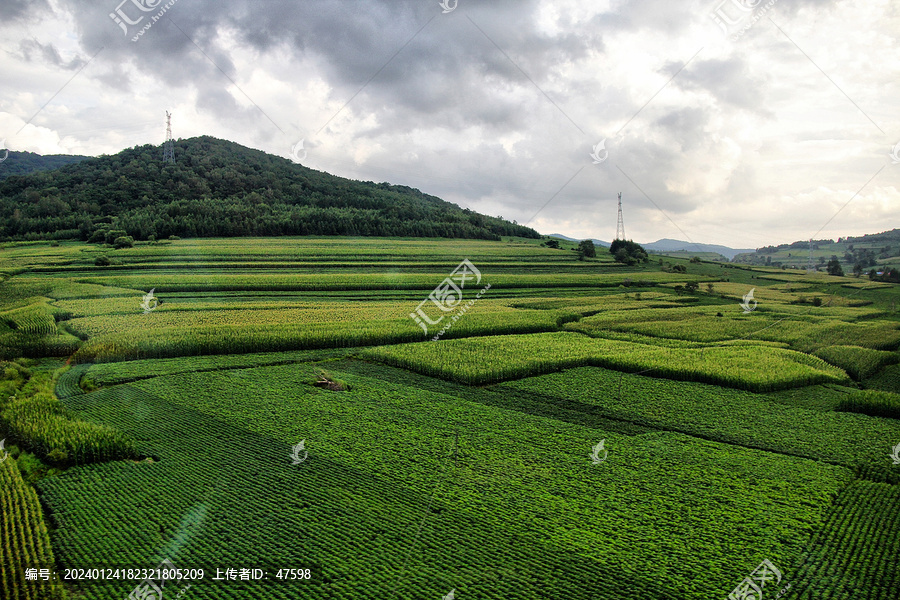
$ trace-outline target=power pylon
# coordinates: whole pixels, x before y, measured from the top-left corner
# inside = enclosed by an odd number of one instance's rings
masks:
[[[813,242],[811,238],[809,241],[809,255],[808,260],[807,273],[813,272]]]
[[[616,239],[625,240],[625,233],[623,217],[622,206],[622,194],[618,192],[618,211],[617,226]]]
[[[166,110],[167,120],[166,140],[164,145],[163,158],[163,163],[175,164],[174,145],[171,126],[171,114]]]

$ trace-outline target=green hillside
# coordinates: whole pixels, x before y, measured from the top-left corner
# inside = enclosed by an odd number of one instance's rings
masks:
[[[16,175],[23,176],[39,171],[46,171],[56,169],[68,165],[79,163],[90,158],[86,156],[72,155],[42,155],[30,152],[10,151],[7,158],[0,163],[0,180]],[[0,150],[0,159],[6,151]]]
[[[90,159],[52,171],[9,177],[0,182],[0,240],[89,239],[98,231],[119,230],[138,240],[173,236],[193,237],[279,236],[294,235],[403,236],[499,240],[504,234],[538,239],[536,231],[499,218],[482,215],[406,186],[350,180],[310,169],[287,160],[227,141],[205,136],[175,142],[176,165],[163,164],[161,148],[150,145],[138,146],[113,155]]]
[[[806,269],[811,255],[813,268],[823,272],[829,272],[829,263],[834,259],[846,276],[868,275],[872,272],[888,273],[876,277],[880,280],[900,283],[900,273],[895,277],[890,271],[894,269],[900,270],[900,229],[893,229],[882,233],[853,237],[840,238],[836,241],[831,239],[798,241],[793,243],[759,248],[755,253],[746,253],[735,256],[733,262],[747,264],[795,269]]]

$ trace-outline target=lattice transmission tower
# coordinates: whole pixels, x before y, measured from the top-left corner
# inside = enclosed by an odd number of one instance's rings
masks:
[[[618,192],[618,211],[617,226],[616,239],[625,240],[625,233],[623,217],[622,206],[622,194]]]
[[[166,110],[167,120],[167,124],[166,139],[163,150],[163,163],[175,164],[174,145],[171,126],[171,114]]]

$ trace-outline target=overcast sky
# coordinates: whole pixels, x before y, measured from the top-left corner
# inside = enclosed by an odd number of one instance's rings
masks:
[[[293,147],[305,166],[351,178],[408,185],[480,212],[516,220],[543,232],[612,240],[616,227],[616,193],[622,192],[627,237],[642,242],[670,238],[748,248],[803,239],[860,235],[900,227],[900,3],[890,0],[727,0],[676,2],[669,0],[444,0],[268,0],[1,0],[0,23],[3,45],[0,67],[0,136],[12,151],[98,155],[165,140],[165,110],[172,111],[175,138],[212,135],[290,159]]]

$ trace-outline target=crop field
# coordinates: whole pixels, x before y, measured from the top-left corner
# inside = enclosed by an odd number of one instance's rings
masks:
[[[787,600],[897,600],[900,573],[900,323],[895,286],[858,279],[676,257],[627,267],[599,248],[596,259],[522,239],[484,240],[309,238],[167,240],[119,249],[73,242],[8,244],[0,249],[0,441],[0,595],[5,600],[122,600],[142,581],[120,577],[99,582],[90,569],[152,569],[167,559],[180,569],[203,569],[205,576],[166,582],[164,597],[183,600],[306,599],[724,600],[765,559],[780,570],[780,583],[763,591],[766,600],[788,585]],[[217,570],[266,570],[267,579],[215,580]],[[55,570],[58,579],[45,582],[26,579],[26,568]],[[310,570],[298,580],[277,576],[288,569]],[[88,577],[61,579],[70,571],[87,570]]]

